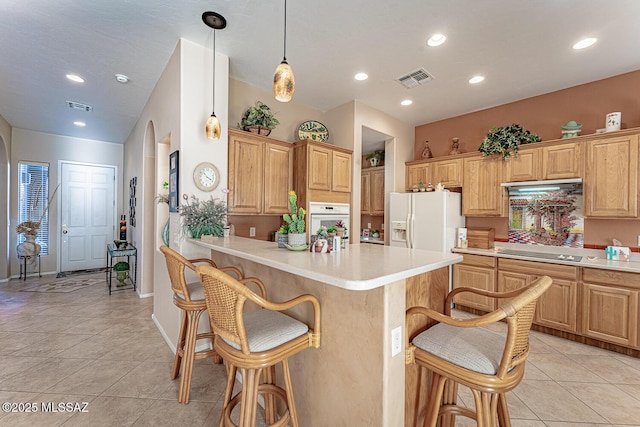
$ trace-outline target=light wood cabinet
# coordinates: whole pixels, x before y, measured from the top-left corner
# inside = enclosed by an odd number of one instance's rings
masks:
[[[420,182],[423,182],[425,188],[431,180],[431,173],[432,163],[417,163],[419,164],[406,165],[406,173],[405,182],[406,190],[411,191],[414,185],[419,185]]]
[[[554,179],[577,178],[582,177],[583,167],[583,159],[582,155],[581,144],[577,143],[564,143],[564,144],[545,147],[541,149],[542,170],[540,175],[540,179],[552,180]]]
[[[384,215],[384,207],[385,199],[384,185],[385,171],[384,167],[376,167],[362,169],[361,174],[362,178],[361,185],[361,214],[367,215],[380,216]]]
[[[638,134],[590,141],[586,142],[585,174],[583,190],[584,194],[584,217],[593,217],[638,218]]]
[[[470,216],[502,216],[506,215],[508,198],[507,200],[506,189],[500,186],[503,163],[503,158],[477,156],[464,158],[463,163],[463,178],[462,205],[463,215]]]
[[[454,159],[450,160],[437,161],[431,164],[432,172],[431,181],[434,186],[438,183],[444,184],[445,188],[460,187],[462,186],[463,167],[463,163],[462,159]]]
[[[582,166],[583,162],[581,149],[579,143],[564,143],[562,144],[540,147],[529,147],[519,150],[518,155],[510,157],[505,163],[505,182],[513,182],[575,178],[582,177]]]
[[[293,188],[297,194],[300,205],[308,209],[309,201],[317,201],[333,203],[351,203],[352,157],[352,151],[344,148],[320,142],[308,140],[301,140],[293,143],[293,165]]]
[[[541,276],[548,275],[553,281],[551,286],[537,301],[534,323],[555,329],[575,333],[577,329],[577,304],[578,272],[576,267],[546,263],[500,258],[498,262],[498,279],[497,288],[499,292],[511,291],[528,285]]]
[[[540,163],[540,149],[530,149],[524,150],[520,149],[517,156],[512,156],[504,162],[504,169],[505,176],[504,180],[507,182],[533,181],[539,179]]]
[[[455,264],[453,268],[453,284],[454,288],[463,287],[471,287],[491,291],[495,291],[496,281],[495,282],[496,275],[495,268],[497,259],[493,257],[464,254],[464,259],[462,263]],[[463,293],[454,297],[454,304],[463,306],[480,310],[485,312],[489,312],[495,309],[495,300],[491,298],[469,293]]]
[[[288,212],[288,192],[293,186],[291,171],[292,163],[292,144],[271,139],[239,130],[229,129],[228,172],[229,202],[230,214],[280,214]]]
[[[639,312],[638,305],[640,290],[640,275],[631,273],[585,268],[583,272],[582,295],[582,333],[586,336],[600,340],[629,347],[640,348],[639,333]]]

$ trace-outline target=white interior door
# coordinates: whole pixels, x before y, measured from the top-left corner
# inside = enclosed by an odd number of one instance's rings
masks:
[[[72,271],[105,267],[106,263],[106,244],[113,240],[115,217],[115,168],[111,167],[84,165],[68,163],[62,163],[61,172],[61,257],[61,271]]]

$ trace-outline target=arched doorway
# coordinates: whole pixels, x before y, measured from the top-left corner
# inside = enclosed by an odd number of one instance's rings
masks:
[[[5,202],[0,205],[0,224],[5,224],[5,227],[0,228],[0,282],[7,280],[10,276],[9,267],[9,238],[11,231],[9,225],[9,189],[10,177],[9,175],[10,167],[8,155],[8,148],[4,139],[0,135],[0,184],[0,200]]]

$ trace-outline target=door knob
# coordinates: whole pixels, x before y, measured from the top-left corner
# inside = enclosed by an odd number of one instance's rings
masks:
[[[64,229],[62,233],[64,234],[68,234],[68,230],[65,229],[65,231]]]

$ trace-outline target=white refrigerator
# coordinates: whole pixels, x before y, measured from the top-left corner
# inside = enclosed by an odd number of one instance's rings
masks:
[[[465,218],[461,213],[461,194],[447,191],[437,192],[390,193],[390,209],[391,231],[390,242],[391,246],[397,246],[444,252],[450,252],[455,245],[457,233],[457,228],[465,227]]]

